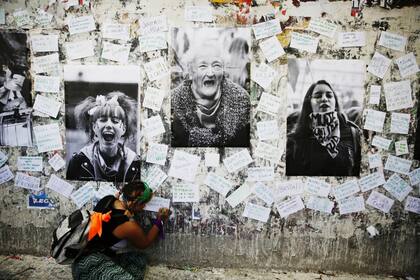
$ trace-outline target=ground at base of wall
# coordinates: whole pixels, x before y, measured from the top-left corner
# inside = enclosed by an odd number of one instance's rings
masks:
[[[324,280],[381,280],[396,279],[413,280],[416,278],[408,277],[402,278],[387,276],[358,275],[323,272],[314,273],[290,272],[275,270],[234,269],[212,268],[174,267],[164,265],[149,266],[146,275],[145,280],[154,280],[177,279],[186,280],[190,279],[201,280],[268,280],[313,280],[317,279]],[[29,256],[31,255],[18,255],[10,256],[0,255],[0,280],[41,280],[72,280],[70,267],[56,264],[53,258]]]

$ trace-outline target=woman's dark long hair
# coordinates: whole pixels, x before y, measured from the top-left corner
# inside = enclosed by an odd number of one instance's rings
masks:
[[[306,137],[312,133],[310,126],[309,116],[312,112],[311,100],[313,92],[316,86],[321,84],[326,85],[330,88],[333,93],[335,100],[336,100],[335,104],[335,112],[336,110],[340,119],[341,117],[341,108],[338,101],[337,95],[332,87],[327,81],[323,80],[319,80],[311,85],[308,89],[305,95],[303,103],[301,112],[296,123],[294,131],[291,133],[296,137]]]

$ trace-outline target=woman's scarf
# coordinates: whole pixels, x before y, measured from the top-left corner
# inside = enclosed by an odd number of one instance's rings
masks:
[[[338,144],[340,141],[340,132],[338,115],[336,111],[331,111],[333,112],[311,113],[309,117],[311,121],[311,125],[312,131],[314,136],[320,144],[320,145],[324,146],[332,158],[336,157],[338,153]]]
[[[108,166],[100,153],[99,149],[99,145],[95,145],[93,150],[94,160],[95,177],[98,177],[95,179],[108,179],[116,177],[121,167],[124,158],[122,148],[121,150],[118,146],[118,151],[116,157],[116,158],[111,166]],[[103,178],[98,178],[100,176]]]

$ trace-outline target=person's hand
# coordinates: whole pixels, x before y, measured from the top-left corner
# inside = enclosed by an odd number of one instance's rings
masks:
[[[171,211],[167,208],[160,208],[158,212],[157,217],[159,219],[163,222],[166,222],[168,219],[171,213]]]

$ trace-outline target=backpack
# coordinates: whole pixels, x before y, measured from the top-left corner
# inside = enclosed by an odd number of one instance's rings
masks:
[[[88,243],[88,236],[90,228],[91,215],[94,213],[87,210],[82,210],[78,209],[68,216],[63,219],[53,233],[53,237],[50,254],[55,259],[58,264],[70,264],[83,253]],[[101,203],[103,209],[96,209],[99,207],[95,207],[94,211],[104,213],[111,208],[112,203],[115,201],[115,197],[111,196],[106,196]]]

